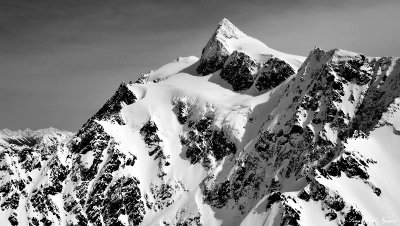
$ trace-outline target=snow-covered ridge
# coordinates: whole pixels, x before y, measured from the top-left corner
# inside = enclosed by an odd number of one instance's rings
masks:
[[[326,51],[315,47],[306,58],[282,53],[245,34],[224,18],[202,51],[201,59],[193,56],[180,58],[144,75],[135,82],[121,83],[115,93],[94,116],[89,119],[68,143],[56,142],[49,148],[7,147],[1,154],[1,219],[13,225],[47,225],[247,225],[384,225],[384,219],[397,219],[400,208],[397,189],[400,182],[396,168],[400,159],[394,148],[400,141],[398,129],[400,94],[400,59],[392,57],[367,57],[361,54],[337,49]]]

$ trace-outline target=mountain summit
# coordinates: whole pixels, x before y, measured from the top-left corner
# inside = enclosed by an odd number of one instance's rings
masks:
[[[282,53],[243,33],[226,19],[223,19],[204,48],[201,57],[183,57],[141,76],[136,82],[122,83],[114,94],[97,113],[90,118],[75,135],[61,140],[56,136],[50,146],[36,146],[37,140],[17,138],[10,131],[0,133],[1,206],[0,219],[10,225],[223,225],[306,225],[383,225],[387,220],[398,221],[400,210],[398,191],[400,184],[400,154],[396,149],[400,144],[400,85],[400,59],[395,57],[369,57],[358,53],[337,49],[326,51],[316,47],[305,57]]]
[[[243,39],[248,36],[241,31],[228,20],[224,18],[218,25],[216,30],[206,45],[203,49],[202,54],[199,65],[197,68],[197,72],[203,75],[207,75],[216,71],[222,68],[224,63],[232,52],[234,50],[230,43],[231,41],[236,40]]]

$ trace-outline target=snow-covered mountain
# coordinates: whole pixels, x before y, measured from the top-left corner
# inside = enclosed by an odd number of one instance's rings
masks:
[[[61,193],[63,189],[63,182],[67,177],[68,160],[70,154],[66,145],[68,140],[72,138],[73,133],[62,131],[52,128],[34,131],[28,129],[21,131],[0,130],[0,195],[1,199],[0,206],[0,219],[1,225],[37,225],[40,223],[48,226],[50,221],[58,221],[60,214],[57,210],[63,206],[62,196]]]
[[[122,83],[116,92],[94,116],[90,118],[73,137],[61,132],[20,133],[1,132],[1,186],[0,221],[13,225],[134,225],[269,225],[383,225],[388,223],[400,225],[400,153],[396,150],[400,142],[400,59],[393,57],[368,57],[361,54],[338,49],[327,51],[316,48],[306,57],[282,53],[245,34],[224,18],[204,48],[201,57],[183,57],[141,76],[136,82]],[[44,142],[32,137],[43,137]]]

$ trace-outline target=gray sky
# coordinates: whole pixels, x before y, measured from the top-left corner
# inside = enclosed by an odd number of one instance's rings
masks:
[[[226,17],[244,32],[262,41],[272,48],[282,51],[306,56],[315,45],[326,49],[339,48],[351,50],[373,56],[400,56],[400,13],[400,0],[295,0],[265,1],[187,0],[149,0],[145,1],[129,0],[0,0],[0,128],[21,129],[29,127],[35,129],[51,126],[76,132],[86,120],[98,110],[113,93],[121,81],[135,80],[140,75],[174,60],[179,56],[200,55],[201,50],[222,18]]]

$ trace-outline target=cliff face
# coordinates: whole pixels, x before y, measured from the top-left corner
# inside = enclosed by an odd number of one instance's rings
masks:
[[[1,218],[14,225],[140,225],[382,225],[385,219],[396,220],[400,211],[397,188],[400,184],[398,163],[400,156],[395,147],[400,143],[399,135],[400,59],[392,57],[373,57],[338,49],[327,51],[317,48],[311,51],[307,58],[278,52],[242,32],[225,18],[219,25],[204,49],[201,58],[191,57],[181,58],[143,76],[135,83],[122,83],[116,92],[96,114],[71,138],[61,133],[51,135],[52,142],[43,144],[30,136],[16,139],[4,132],[1,138]]]

